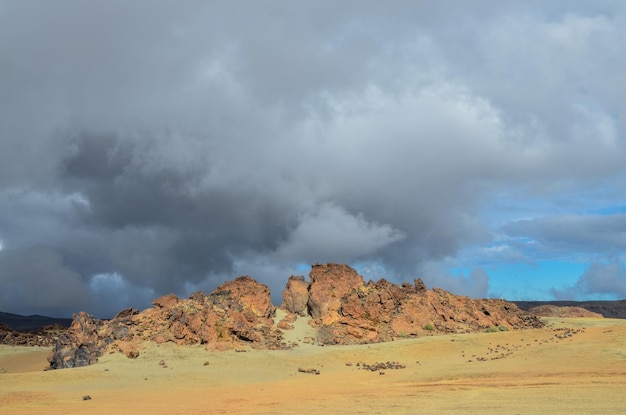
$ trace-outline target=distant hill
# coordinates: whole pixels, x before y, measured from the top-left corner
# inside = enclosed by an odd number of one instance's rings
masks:
[[[36,330],[44,326],[56,324],[60,325],[64,327],[68,327],[71,325],[72,319],[68,318],[55,318],[37,315],[24,316],[10,313],[0,312],[0,323],[6,324],[13,329],[20,331],[29,331]]]
[[[545,305],[560,306],[579,307],[600,314],[606,318],[619,318],[626,319],[626,300],[619,300],[615,301],[511,301],[514,303],[522,310],[528,310],[534,307]]]

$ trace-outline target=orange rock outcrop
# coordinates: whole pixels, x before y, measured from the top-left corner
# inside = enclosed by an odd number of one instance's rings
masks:
[[[198,291],[185,300],[169,294],[153,300],[153,307],[140,312],[134,309],[123,310],[109,321],[99,320],[84,312],[77,313],[70,328],[59,337],[49,358],[50,368],[65,368],[92,364],[106,351],[119,351],[131,358],[139,356],[144,341],[160,343],[171,342],[181,345],[205,344],[208,349],[221,350],[246,346],[254,348],[282,349],[294,347],[283,340],[284,331],[293,329],[292,323],[299,317],[310,317],[312,325],[318,329],[317,344],[354,344],[390,341],[398,338],[445,333],[463,333],[496,328],[503,330],[542,326],[540,320],[521,311],[515,304],[503,300],[477,299],[454,295],[441,289],[428,290],[420,279],[399,285],[383,280],[365,283],[356,270],[342,264],[318,264],[313,266],[309,276],[310,283],[303,277],[291,276],[284,291],[282,307],[289,315],[276,325],[274,319],[276,308],[272,305],[269,288],[246,275],[225,283],[207,295]]]
[[[314,323],[320,330],[319,342],[325,344],[354,344],[390,341],[397,338],[444,333],[466,333],[496,328],[503,330],[536,327],[543,325],[537,318],[529,316],[512,303],[496,299],[474,299],[453,294],[441,289],[427,290],[422,280],[418,279],[412,283],[394,284],[382,279],[377,282],[365,282],[355,270],[345,265],[333,264],[319,264],[313,266],[310,276],[308,308]],[[296,313],[290,303],[286,302],[281,306],[290,312]],[[282,298],[289,298],[293,296],[288,285]],[[301,282],[306,283],[302,277]]]

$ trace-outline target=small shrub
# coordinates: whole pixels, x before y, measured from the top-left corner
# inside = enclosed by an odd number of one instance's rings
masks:
[[[491,333],[500,331],[504,332],[509,331],[509,328],[505,326],[491,326],[486,329],[486,332]]]
[[[433,325],[429,323],[424,326],[424,329],[428,331],[433,331],[434,329]]]

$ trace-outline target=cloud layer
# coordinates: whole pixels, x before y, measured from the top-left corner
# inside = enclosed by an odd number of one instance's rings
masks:
[[[145,306],[151,295],[211,288],[243,271],[270,285],[277,300],[289,273],[302,273],[301,264],[331,261],[370,264],[391,280],[425,277],[430,284],[477,296],[490,295],[488,268],[493,263],[568,257],[591,264],[610,259],[620,263],[624,247],[625,127],[626,10],[620,1],[504,2],[423,3],[419,2],[266,2],[255,4],[149,1],[0,1],[0,231],[0,309],[19,312],[68,313],[83,308],[107,315],[126,305]],[[451,263],[468,269],[466,276],[454,276],[445,268]],[[573,275],[571,286],[593,295],[592,288],[581,288]],[[623,295],[618,287],[607,294]]]

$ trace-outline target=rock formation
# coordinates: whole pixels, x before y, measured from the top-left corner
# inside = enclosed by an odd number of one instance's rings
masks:
[[[247,276],[243,276],[220,286],[209,295],[199,292],[192,294],[189,299],[180,299],[173,294],[154,299],[152,308],[139,312],[133,309],[125,309],[109,321],[99,320],[84,312],[75,314],[71,327],[60,337],[48,359],[52,369],[82,366],[94,363],[106,351],[119,351],[132,358],[139,356],[142,342],[151,341],[158,343],[171,342],[181,345],[205,344],[212,349],[227,349],[248,345],[255,348],[267,348],[274,349],[288,347],[282,341],[282,332],[273,326],[273,315],[276,308],[272,305],[268,287]]]
[[[497,327],[511,329],[542,326],[537,317],[531,317],[520,311],[514,304],[501,300],[479,300],[456,296],[441,289],[427,290],[422,280],[399,285],[383,280],[366,283],[356,271],[346,265],[332,264],[319,264],[312,267],[309,283],[303,277],[291,276],[284,291],[282,308],[287,311],[287,316],[278,323],[274,322],[275,308],[272,304],[268,287],[246,276],[224,283],[208,295],[198,291],[185,300],[169,294],[153,300],[153,307],[141,312],[134,309],[123,310],[109,321],[99,320],[84,312],[75,314],[71,327],[59,337],[49,358],[50,368],[67,368],[92,364],[105,352],[119,351],[134,359],[141,353],[142,342],[149,341],[159,343],[171,342],[181,345],[203,344],[211,350],[237,349],[246,346],[254,348],[285,349],[294,346],[283,341],[283,330],[293,329],[292,323],[299,317],[310,317],[310,324],[317,329],[318,336],[316,342],[322,344],[356,344],[389,341],[399,338],[442,333],[461,333],[484,330]]]
[[[510,329],[536,327],[543,325],[537,318],[529,316],[512,303],[503,300],[489,299],[475,299],[454,295],[442,289],[427,290],[421,279],[415,280],[414,284],[406,283],[399,285],[383,280],[365,283],[355,270],[345,265],[331,264],[319,264],[313,266],[310,276],[311,282],[308,287],[307,307],[314,324],[319,328],[319,342],[323,344],[353,344],[389,341],[402,337],[411,337],[439,333],[464,333],[485,330],[495,326]],[[296,294],[291,290],[298,289],[299,305],[304,302],[302,290],[306,282],[302,276],[297,285],[289,284],[283,294],[283,299],[292,299]],[[293,302],[285,301],[281,307],[292,313],[302,314],[302,307],[293,308]]]

